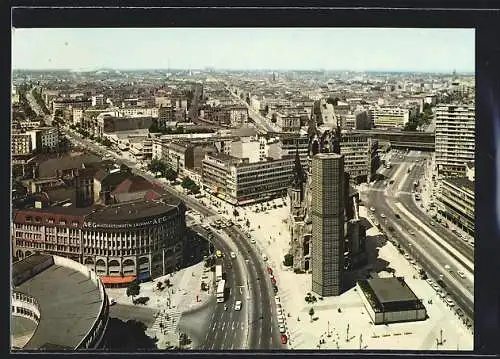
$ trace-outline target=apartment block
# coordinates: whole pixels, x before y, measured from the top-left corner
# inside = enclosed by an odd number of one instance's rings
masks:
[[[438,196],[438,209],[442,215],[466,232],[474,237],[475,219],[474,209],[475,205],[475,199],[474,182],[467,178],[463,177],[461,178],[447,178],[442,181],[440,194]]]
[[[438,175],[446,177],[464,177],[466,173],[466,162],[474,162],[475,152],[475,110],[474,106],[466,105],[448,105],[444,106],[438,106],[436,109],[435,151],[436,164],[438,168]]]

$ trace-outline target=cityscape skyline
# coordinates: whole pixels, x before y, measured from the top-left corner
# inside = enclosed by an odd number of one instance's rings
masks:
[[[234,70],[276,70],[280,71],[313,70],[365,72],[371,71],[441,73],[473,73],[475,69],[475,29],[407,29],[373,28],[251,28],[205,28],[201,29],[187,28],[149,29],[12,29],[12,69],[35,70],[94,70],[105,68],[125,70],[180,69],[197,70],[207,68]],[[240,39],[253,38],[252,42],[242,44]],[[333,39],[335,46],[330,47],[324,45]],[[348,37],[351,41],[343,41]]]

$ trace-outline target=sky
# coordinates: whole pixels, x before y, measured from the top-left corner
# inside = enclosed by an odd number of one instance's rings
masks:
[[[386,28],[147,28],[53,29],[23,29],[12,29],[12,69],[95,69],[102,68],[125,69],[202,69],[206,67],[213,67],[218,69],[335,70],[367,71],[372,70],[437,72],[475,72],[475,29],[416,29]]]

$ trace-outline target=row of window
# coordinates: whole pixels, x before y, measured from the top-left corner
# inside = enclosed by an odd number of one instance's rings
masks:
[[[26,216],[25,218],[26,222],[31,222],[40,223],[42,222],[42,218],[41,217],[37,217],[33,218],[32,216]],[[46,221],[46,223],[53,224],[55,221],[55,219],[53,218],[47,218]],[[58,222],[59,225],[66,225],[67,223],[67,221],[63,219]],[[78,226],[79,223],[77,221],[73,221],[72,220],[71,225],[75,227]]]
[[[22,307],[18,307],[12,306],[12,313],[27,316],[33,319],[37,322],[39,322],[40,319],[38,315],[32,311],[28,309]]]

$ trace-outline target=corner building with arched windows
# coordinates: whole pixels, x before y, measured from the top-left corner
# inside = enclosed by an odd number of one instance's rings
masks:
[[[106,206],[94,206],[86,208],[55,208],[22,210],[15,213],[13,227],[13,253],[19,260],[33,253],[48,253],[71,258],[80,262],[100,276],[102,282],[108,287],[116,287],[125,286],[135,279],[144,280],[157,277],[174,271],[182,265],[184,244],[186,236],[185,207],[183,202],[167,195],[157,200],[140,200]]]

